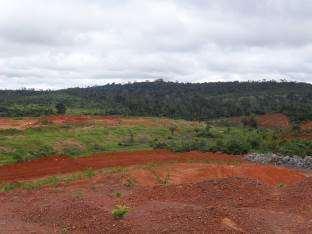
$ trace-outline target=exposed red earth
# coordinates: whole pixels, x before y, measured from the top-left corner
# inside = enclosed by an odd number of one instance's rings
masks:
[[[0,129],[10,129],[8,128],[24,129],[29,128],[37,125],[38,123],[38,119],[34,118],[26,118],[16,119],[0,117]]]
[[[126,152],[117,152],[98,154],[92,156],[73,159],[68,157],[50,157],[34,160],[27,162],[4,166],[0,166],[0,180],[5,181],[15,181],[33,179],[49,175],[53,175],[78,171],[90,168],[97,169],[106,167],[127,166],[139,164],[154,163],[158,162],[175,161],[183,162],[191,160],[206,160],[241,161],[240,157],[233,157],[225,154],[219,153],[214,154],[210,153],[202,153],[198,152],[182,153],[177,154],[166,150],[150,150],[146,151]]]
[[[60,125],[69,124],[89,124],[100,123],[108,125],[117,125],[121,123],[121,118],[117,116],[102,116],[74,115],[55,115],[51,116],[47,116],[38,118],[19,118],[17,119],[0,117],[0,129],[8,129],[13,128],[22,130],[33,127],[37,127],[43,125],[47,123],[51,123]]]
[[[34,180],[54,175],[64,175],[90,168],[94,170],[113,167],[125,167],[125,172],[106,173],[102,172],[89,179],[80,180],[67,184],[63,183],[34,190],[16,190],[0,193],[0,233],[150,233],[312,233],[312,181],[311,172],[267,165],[260,165],[245,161],[242,157],[216,153],[203,153],[199,152],[175,153],[165,150],[103,153],[81,158],[51,157],[0,167],[0,183]],[[158,122],[147,118],[124,118],[113,116],[49,116],[48,122],[56,124],[78,124],[101,123],[111,125],[145,125],[170,124],[169,120],[163,119]],[[37,118],[10,119],[0,118],[0,129],[12,128],[23,129],[41,125],[45,119]],[[273,114],[258,117],[261,127],[286,128],[290,126],[288,118],[279,114]],[[122,219],[113,218],[111,212],[114,207],[123,204],[129,207],[129,214]],[[300,128],[308,129],[310,125],[307,121]]]
[[[256,117],[256,121],[259,127],[266,128],[271,128],[275,129],[276,128],[283,129],[287,129],[291,128],[291,123],[289,119],[286,115],[279,113],[272,113],[268,114],[260,115]],[[230,118],[231,121],[236,124],[241,123],[243,117],[234,117]]]
[[[0,193],[0,233],[161,233],[306,233],[311,233],[312,227],[312,178],[299,171],[275,166],[253,164],[245,161],[240,157],[222,154],[192,152],[176,154],[165,150],[153,151],[127,152],[103,154],[77,159],[49,158],[0,168],[0,179],[11,181],[38,178],[44,176],[80,170],[88,167],[99,168],[118,166],[126,167],[128,171],[121,173],[99,173],[93,178],[60,185],[33,190],[18,190],[6,193]],[[112,217],[111,212],[117,204],[124,204],[130,208],[129,214],[120,220]],[[126,185],[129,180],[134,181],[133,186]]]
[[[43,125],[50,124],[62,125],[71,124],[75,125],[92,124],[102,124],[110,126],[114,126],[118,125],[129,126],[139,125],[146,126],[163,126],[170,125],[175,121],[165,118],[158,118],[156,119],[144,117],[129,117],[113,116],[109,116],[93,115],[95,116],[87,115],[52,115],[48,116],[33,118],[20,118],[16,119],[10,118],[0,117],[0,129],[8,129],[12,128],[22,130],[33,127],[39,127]],[[187,122],[188,124],[193,125],[197,125],[200,123],[193,120],[193,122]]]
[[[303,122],[300,126],[300,129],[303,131],[312,131],[312,121],[307,121]]]
[[[111,125],[115,125],[120,124],[120,118],[116,116],[95,116],[81,115],[77,116],[71,115],[56,115],[54,116],[50,116],[46,117],[47,121],[51,123],[58,124],[80,124],[93,123],[98,122],[107,124]]]
[[[257,117],[257,122],[260,127],[269,128],[276,128],[287,129],[291,127],[291,124],[289,119],[286,115],[279,113],[272,113],[274,114],[269,114],[261,115]]]

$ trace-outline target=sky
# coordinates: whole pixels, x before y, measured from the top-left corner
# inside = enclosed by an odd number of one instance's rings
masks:
[[[39,89],[57,89],[77,86],[82,87],[112,83],[124,83],[137,81],[153,80],[161,78],[168,81],[193,82],[227,81],[240,80],[285,79],[312,83],[312,0],[133,0],[0,0],[0,89],[34,88]]]

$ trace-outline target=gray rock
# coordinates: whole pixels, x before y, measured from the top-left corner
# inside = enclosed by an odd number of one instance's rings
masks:
[[[245,156],[246,159],[254,162],[258,162],[264,164],[268,164],[268,163],[276,165],[282,165],[296,167],[301,168],[312,169],[312,156],[308,156],[304,157],[283,155],[271,153],[260,154],[256,153],[251,153]]]

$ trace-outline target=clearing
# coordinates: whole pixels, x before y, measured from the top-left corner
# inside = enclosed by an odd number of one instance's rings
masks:
[[[217,153],[202,153],[198,152],[174,153],[164,150],[152,151],[128,152],[102,154],[79,159],[56,158],[42,159],[14,165],[0,167],[0,176],[5,182],[35,183],[34,178],[52,176],[59,179],[42,187],[9,190],[0,194],[0,233],[101,233],[105,232],[114,233],[126,232],[128,233],[191,232],[238,233],[310,233],[312,226],[312,196],[312,178],[299,171],[267,165],[257,165],[244,161],[241,157]],[[114,207],[121,204],[130,208],[129,213],[122,219],[114,219],[110,213]],[[89,168],[88,177],[65,181],[72,175],[68,172],[75,172]]]

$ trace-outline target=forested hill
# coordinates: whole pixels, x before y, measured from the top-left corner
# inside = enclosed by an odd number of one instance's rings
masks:
[[[17,90],[4,90],[0,91],[0,115],[5,116],[35,116],[48,114],[52,114],[56,112],[55,105],[59,102],[65,104],[68,113],[75,114],[113,114],[143,116],[165,116],[173,118],[196,119],[208,119],[222,117],[236,116],[274,112],[282,112],[287,114],[295,120],[312,119],[312,85],[307,83],[285,82],[268,81],[262,82],[227,82],[205,83],[188,83],[166,82],[159,80],[154,82],[146,82],[123,84],[108,84],[103,86],[99,86],[84,88],[75,88],[53,91]]]

